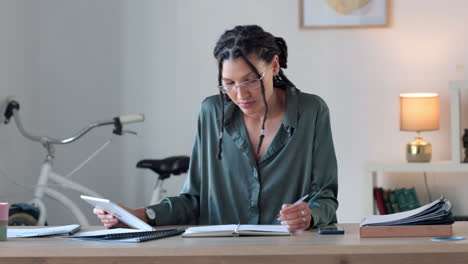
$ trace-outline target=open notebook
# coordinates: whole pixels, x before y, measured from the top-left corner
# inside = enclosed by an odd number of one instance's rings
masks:
[[[454,222],[451,212],[451,203],[442,196],[441,198],[418,208],[408,211],[385,215],[371,215],[363,219],[360,225],[361,227],[368,226],[390,226],[413,225],[448,225]]]
[[[207,237],[230,236],[271,236],[286,235],[290,235],[288,229],[281,225],[237,225],[213,225],[207,226],[191,227],[185,230],[182,237]]]

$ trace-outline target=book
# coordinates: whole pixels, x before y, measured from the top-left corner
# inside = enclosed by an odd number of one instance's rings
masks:
[[[377,207],[380,215],[384,215],[387,214],[387,213],[383,196],[383,190],[382,188],[374,187],[374,199],[375,197]]]
[[[186,230],[184,229],[161,229],[149,231],[145,231],[132,229],[118,228],[119,229],[100,230],[96,231],[84,232],[79,233],[74,235],[61,237],[64,238],[71,238],[76,240],[87,241],[119,242],[142,242],[150,240],[158,239],[181,234]]]
[[[409,202],[405,193],[406,192],[406,188],[400,188],[394,190],[396,198],[400,212],[402,212],[410,210],[410,206]]]
[[[34,237],[38,237],[55,235],[66,234],[73,234],[79,230],[81,226],[78,224],[72,224],[74,225],[56,226],[52,227],[32,228],[18,228],[8,227],[7,232],[7,238]]]
[[[430,203],[415,209],[403,212],[385,215],[371,215],[363,219],[360,225],[360,237],[401,237],[424,236],[448,236],[452,235],[452,225],[454,221],[451,211],[451,203],[443,197]]]
[[[386,213],[389,214],[394,213],[391,205],[389,195],[390,191],[386,189],[383,189],[383,197],[386,210]]]
[[[420,205],[416,192],[415,188],[414,187],[405,190],[405,194],[407,198],[409,210],[415,209],[419,207],[420,207]]]
[[[380,215],[393,213],[406,211],[414,209],[420,207],[420,205],[414,187],[410,188],[401,188],[393,190],[385,190],[381,188],[374,187],[374,195],[379,213]],[[381,197],[383,201],[383,209],[381,204],[379,208],[379,189],[381,189]],[[385,213],[381,212],[385,211]]]
[[[389,195],[388,193],[389,199],[389,200],[392,210],[393,213],[397,213],[401,211],[400,210],[399,205],[397,200],[395,191],[393,190],[389,190]]]
[[[181,237],[208,237],[231,236],[273,236],[290,235],[290,234],[287,228],[281,225],[239,225],[232,224],[234,225],[215,225],[195,227],[191,227],[185,230]]]

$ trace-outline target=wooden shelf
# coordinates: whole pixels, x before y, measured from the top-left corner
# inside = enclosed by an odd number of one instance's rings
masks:
[[[368,163],[366,167],[366,184],[368,187],[366,190],[369,200],[366,206],[366,214],[373,214],[375,210],[373,192],[373,187],[376,187],[377,178],[379,173],[388,173],[417,172],[421,173],[426,172],[430,172],[434,173],[441,172],[447,173],[468,172],[468,163],[461,162],[463,159],[462,155],[463,151],[461,117],[461,93],[463,89],[468,90],[468,80],[460,80],[458,81],[450,81],[449,84],[451,100],[451,106],[450,104],[451,114],[451,156],[452,160],[446,161],[441,161],[426,163],[409,163],[405,161],[399,162],[378,162],[380,163],[372,162]]]
[[[366,168],[367,168],[366,179],[366,185],[370,187],[365,189],[369,198],[366,207],[366,215],[375,214],[376,210],[374,201],[373,188],[377,186],[377,179],[379,174],[388,173],[419,172],[419,173],[428,172],[436,173],[439,172],[451,173],[462,172],[468,172],[468,163],[455,163],[451,161],[438,161],[440,162],[420,163],[409,163],[405,162],[395,163],[369,163]]]
[[[451,96],[451,143],[451,150],[452,160],[456,163],[463,161],[464,157],[463,144],[462,140],[463,130],[461,126],[461,91],[464,89],[468,89],[468,80],[462,80],[458,81],[451,81],[449,84]]]
[[[468,163],[454,163],[451,161],[438,161],[440,162],[420,163],[370,163],[367,167],[368,172],[468,172]]]

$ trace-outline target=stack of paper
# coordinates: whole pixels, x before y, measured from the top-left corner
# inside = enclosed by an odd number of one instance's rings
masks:
[[[51,227],[35,228],[18,228],[8,227],[7,234],[8,234],[8,238],[29,237],[35,237],[55,235],[62,234],[72,234],[76,232],[80,229],[80,225],[76,224],[72,224],[74,225],[58,226]]]
[[[413,210],[397,213],[385,215],[372,215],[364,218],[360,225],[361,227],[366,226],[390,226],[413,225],[448,225],[454,222],[451,212],[451,203],[443,197],[435,201]]]

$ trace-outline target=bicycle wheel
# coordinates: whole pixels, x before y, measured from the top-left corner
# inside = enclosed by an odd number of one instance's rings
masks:
[[[28,213],[24,212],[18,212],[9,216],[8,221],[8,225],[11,226],[33,226],[37,225],[37,220],[35,217]]]

